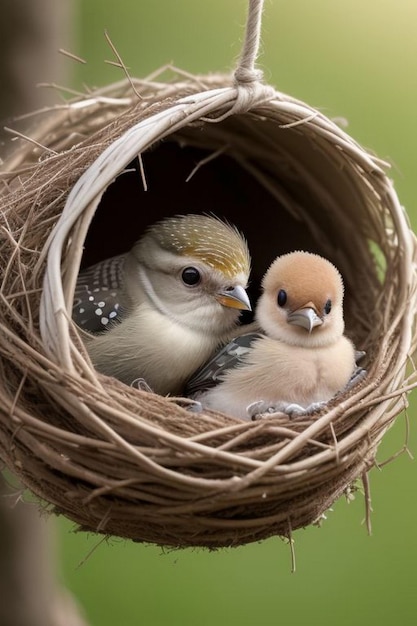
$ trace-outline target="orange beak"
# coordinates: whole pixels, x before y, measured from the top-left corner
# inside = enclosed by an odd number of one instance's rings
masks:
[[[249,298],[246,291],[243,287],[238,285],[233,287],[227,288],[219,292],[215,296],[216,300],[223,306],[237,309],[242,310],[246,310],[250,311],[252,310]]]

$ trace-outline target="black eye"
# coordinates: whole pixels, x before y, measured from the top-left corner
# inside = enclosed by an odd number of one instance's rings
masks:
[[[329,314],[331,310],[332,306],[332,303],[330,299],[326,302],[324,309],[324,312],[327,314]]]
[[[182,279],[184,283],[185,284],[189,286],[193,286],[197,285],[200,281],[201,278],[200,273],[196,268],[192,267],[186,267],[182,272]]]
[[[278,306],[282,307],[285,306],[285,305],[287,301],[287,294],[285,290],[281,289],[278,293],[277,300]]]

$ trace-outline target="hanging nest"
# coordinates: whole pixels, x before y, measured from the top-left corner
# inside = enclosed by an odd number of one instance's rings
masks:
[[[326,510],[361,477],[365,482],[382,436],[405,406],[417,379],[410,359],[415,347],[416,276],[414,236],[382,162],[358,145],[342,128],[315,109],[262,83],[257,74],[241,67],[232,75],[185,76],[178,72],[171,78],[128,79],[34,116],[36,124],[5,161],[1,179],[0,454],[6,465],[30,490],[84,530],[168,546],[233,547],[277,535],[289,537],[292,530],[318,522]],[[71,316],[74,288],[79,269],[106,257],[126,251],[149,224],[170,214],[210,211],[229,220],[245,233],[253,259],[250,296],[256,302],[261,278],[274,257],[297,248],[316,252],[330,259],[341,271],[345,284],[345,332],[366,355],[361,363],[368,373],[361,383],[334,399],[321,414],[292,419],[281,414],[247,423],[218,412],[191,413],[186,398],[165,397],[127,386],[94,370]]]

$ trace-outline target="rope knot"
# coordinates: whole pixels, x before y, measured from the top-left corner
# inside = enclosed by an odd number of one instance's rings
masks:
[[[263,72],[260,70],[240,66],[235,70],[234,75],[235,81],[240,85],[254,83],[258,82],[262,82],[263,78]]]

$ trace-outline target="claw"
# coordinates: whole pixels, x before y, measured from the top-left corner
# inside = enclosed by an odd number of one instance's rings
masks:
[[[296,403],[290,403],[283,401],[273,404],[272,404],[267,401],[260,400],[252,403],[247,406],[246,410],[249,416],[252,420],[257,419],[261,415],[269,415],[279,413],[283,413],[292,416],[301,414],[305,412],[305,409]]]
[[[311,414],[320,410],[327,404],[324,400],[320,402],[314,402],[307,406],[308,407],[303,407],[295,403],[288,404],[284,412],[290,417],[298,417],[303,415],[307,415]]]
[[[266,401],[260,400],[254,402],[247,406],[246,410],[249,417],[253,420],[257,419],[260,416],[264,414],[270,414],[275,413],[279,411],[283,412],[283,408],[271,405]]]
[[[247,406],[246,410],[250,418],[253,420],[257,419],[259,416],[268,414],[283,413],[287,415],[291,418],[311,414],[322,409],[327,403],[326,401],[314,402],[306,407],[303,407],[296,403],[290,403],[282,401],[272,405],[266,401],[257,401]]]
[[[356,350],[355,353],[355,362],[358,363],[366,356],[366,352],[362,350]]]
[[[327,401],[320,401],[318,402],[314,402],[309,405],[305,410],[305,414],[309,414],[314,413],[321,410],[321,409],[327,405]]]
[[[306,409],[300,405],[299,405],[295,403],[290,403],[285,407],[284,411],[289,417],[293,417],[303,415],[306,411]]]
[[[359,367],[357,367],[353,373],[351,378],[347,384],[344,389],[344,391],[347,391],[360,382],[365,378],[367,374],[367,370],[363,368]]]
[[[150,387],[143,378],[135,378],[130,384],[130,386],[137,389],[141,391],[144,391],[152,393],[153,390]]]
[[[203,409],[203,406],[201,402],[197,401],[192,401],[191,403],[184,407],[188,411],[192,413],[202,413]]]

